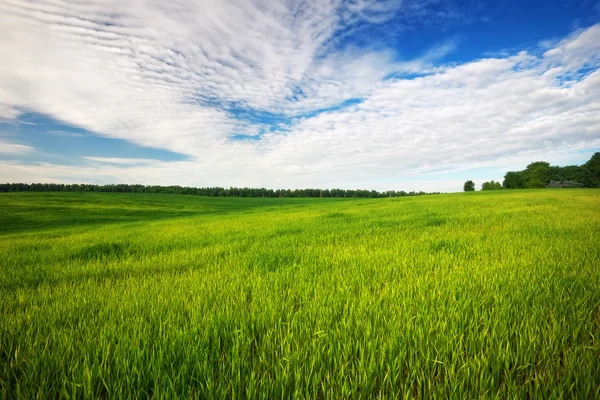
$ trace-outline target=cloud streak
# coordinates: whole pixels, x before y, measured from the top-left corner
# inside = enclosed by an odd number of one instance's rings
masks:
[[[126,165],[134,165],[153,164],[160,163],[160,160],[151,159],[129,158],[115,158],[97,157],[93,157],[87,156],[82,158],[90,161],[102,164],[103,163],[109,164]]]
[[[33,147],[25,145],[7,142],[7,141],[0,139],[0,155],[21,155],[33,152],[35,150]]]

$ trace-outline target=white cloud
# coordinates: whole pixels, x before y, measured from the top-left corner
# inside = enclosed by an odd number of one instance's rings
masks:
[[[600,40],[600,24],[580,31],[558,42],[545,42],[537,52],[504,55],[456,65],[435,66],[436,61],[460,44],[452,38],[424,51],[420,59],[397,62],[398,55],[388,49],[336,48],[336,36],[367,23],[384,23],[393,10],[406,17],[424,18],[431,2],[354,0],[290,1],[200,0],[196,1],[106,0],[95,2],[3,0],[0,5],[3,22],[0,31],[0,53],[12,55],[0,62],[0,118],[17,118],[22,109],[46,114],[65,123],[111,137],[187,154],[190,162],[157,162],[88,157],[89,166],[75,171],[67,166],[7,164],[2,167],[4,176],[54,177],[83,180],[88,176],[108,182],[135,182],[168,184],[291,187],[381,185],[417,173],[507,165],[534,155],[541,157],[557,149],[567,154],[600,146]],[[238,119],[229,111],[232,104],[251,112],[270,112],[292,118],[284,130],[271,131],[255,141],[230,141],[233,134],[257,134],[266,126]],[[304,118],[307,113],[335,106],[355,97],[364,100],[361,104]],[[424,76],[414,79],[384,79],[392,74],[416,73]],[[448,8],[444,16],[461,14]]]
[[[20,111],[17,109],[8,105],[0,103],[0,123],[4,120],[9,120],[17,118],[20,114]]]
[[[0,139],[0,155],[21,155],[29,153],[35,150],[33,147],[25,145],[12,143],[4,141],[5,140]]]
[[[159,163],[161,161],[154,159],[129,158],[117,158],[95,157],[87,156],[82,158],[92,162],[113,164],[126,165],[154,164]]]
[[[60,130],[48,130],[50,131],[43,132],[43,134],[48,135],[66,137],[75,137],[79,138],[80,137],[84,137],[84,135],[80,133],[70,131]]]

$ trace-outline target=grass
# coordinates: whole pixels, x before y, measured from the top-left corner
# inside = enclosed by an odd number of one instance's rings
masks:
[[[510,191],[387,199],[291,199],[211,198],[170,195],[78,193],[9,193],[0,195],[0,398],[14,398],[276,398],[600,398],[600,190],[562,190]]]

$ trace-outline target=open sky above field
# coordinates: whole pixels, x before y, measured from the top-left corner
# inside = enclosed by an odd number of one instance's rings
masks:
[[[584,163],[600,145],[600,3],[596,0],[406,0],[402,1],[344,0],[102,0],[93,2],[65,0],[0,0],[0,181],[177,184],[190,186],[315,187],[459,191],[465,179],[499,181],[508,169],[523,169],[530,161],[543,160],[560,165]]]

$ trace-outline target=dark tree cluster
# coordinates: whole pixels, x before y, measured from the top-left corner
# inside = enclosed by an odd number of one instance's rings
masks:
[[[380,192],[373,190],[316,189],[279,189],[275,190],[263,188],[237,188],[207,187],[203,188],[172,186],[149,186],[133,184],[112,184],[106,185],[38,183],[31,184],[21,183],[6,183],[0,185],[0,192],[111,192],[134,193],[152,193],[175,194],[217,197],[268,197],[272,198],[295,197],[299,198],[303,197],[368,198],[378,198],[412,196],[438,193],[394,191],[395,190]]]
[[[534,162],[528,165],[524,171],[513,171],[507,172],[504,178],[503,187],[507,189],[520,189],[552,187],[576,187],[582,185],[585,187],[600,187],[600,152],[596,152],[589,161],[579,167],[574,165],[562,167],[552,166],[548,163],[543,161]],[[549,182],[553,182],[552,186]]]

